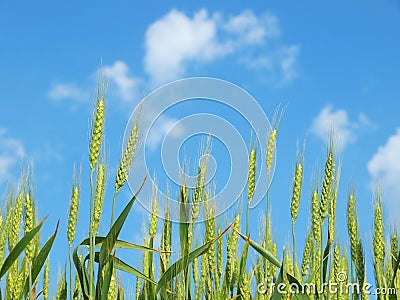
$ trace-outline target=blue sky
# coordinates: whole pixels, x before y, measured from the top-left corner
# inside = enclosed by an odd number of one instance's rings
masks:
[[[62,266],[65,256],[60,250],[66,243],[65,227],[74,163],[83,165],[82,185],[87,185],[89,120],[93,106],[98,67],[102,61],[104,75],[109,79],[109,94],[107,108],[107,162],[109,166],[109,180],[112,185],[126,124],[131,113],[143,95],[172,80],[195,76],[208,76],[227,80],[247,90],[259,103],[271,120],[277,105],[287,106],[279,128],[275,177],[271,191],[274,230],[281,247],[288,242],[290,185],[294,166],[297,142],[306,139],[305,164],[306,183],[298,228],[300,237],[307,226],[310,180],[321,172],[325,158],[327,137],[332,123],[337,136],[340,160],[343,165],[338,213],[341,240],[347,240],[345,217],[346,196],[350,187],[356,187],[361,225],[366,241],[371,237],[372,192],[371,183],[379,178],[384,190],[384,205],[388,216],[398,218],[400,190],[397,184],[400,180],[400,126],[399,122],[400,78],[400,3],[394,0],[378,1],[356,1],[351,5],[345,1],[305,2],[255,1],[245,4],[240,1],[230,1],[227,7],[224,2],[207,1],[197,4],[183,1],[167,2],[146,1],[139,4],[122,1],[112,6],[109,2],[48,2],[41,5],[26,2],[0,3],[0,65],[1,106],[0,113],[0,187],[4,190],[7,184],[17,181],[21,159],[34,162],[36,198],[41,216],[50,215],[42,235],[49,235],[59,217],[63,221],[53,256]],[[126,238],[139,239],[143,221],[147,221],[147,217],[138,206],[129,223]],[[166,124],[203,108],[199,105],[170,111],[164,120]],[[81,226],[86,228],[88,200],[82,199]],[[108,221],[111,192],[110,188],[104,210]],[[130,194],[127,188],[122,194],[120,207]],[[244,134],[243,139],[248,142],[250,134]],[[83,232],[78,232],[78,238],[85,236]]]

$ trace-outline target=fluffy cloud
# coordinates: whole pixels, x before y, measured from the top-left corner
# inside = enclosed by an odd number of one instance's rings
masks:
[[[389,137],[385,145],[378,148],[376,152],[373,156],[368,163],[367,167],[369,172],[371,176],[374,180],[378,180],[382,183],[384,188],[390,191],[394,191],[399,200],[400,194],[400,161],[399,157],[400,151],[400,128],[398,128],[395,134]]]
[[[65,99],[79,101],[85,101],[91,98],[88,92],[81,89],[75,84],[71,83],[60,83],[58,84],[54,84],[50,90],[49,92],[49,96],[51,99],[58,100],[63,100]]]
[[[173,138],[177,138],[181,137],[184,133],[184,128],[178,123],[178,120],[164,115],[159,117],[153,128],[150,129],[149,135],[146,140],[146,144],[151,150],[155,150],[161,143],[165,136],[169,135],[168,136]]]
[[[230,54],[236,54],[239,61],[244,62],[246,66],[253,68],[260,67],[259,61],[262,61],[261,67],[268,66],[264,70],[281,73],[284,82],[288,82],[296,76],[295,65],[297,56],[299,52],[299,45],[270,47],[266,42],[281,37],[281,31],[278,18],[270,13],[265,13],[259,16],[255,15],[251,10],[246,10],[239,14],[225,19],[219,14],[211,15],[203,9],[194,14],[192,18],[181,11],[173,10],[149,26],[146,32],[145,48],[146,52],[144,60],[145,70],[150,76],[151,82],[158,85],[181,77],[185,75],[190,64],[208,63]],[[263,50],[264,56],[248,55],[248,51],[256,47]]]
[[[16,167],[25,154],[23,143],[19,140],[11,137],[7,137],[5,129],[0,128],[0,183],[10,180],[13,169]]]
[[[282,76],[281,84],[283,84],[289,82],[294,78],[297,76],[296,67],[296,60],[298,55],[300,51],[300,47],[297,45],[293,45],[288,47],[280,49],[280,69]]]
[[[225,17],[218,13],[210,14],[207,10],[202,9],[190,16],[181,11],[174,9],[148,26],[145,35],[144,71],[148,75],[152,87],[177,79],[184,77],[193,65],[204,65],[229,55],[234,55],[234,60],[247,68],[261,71],[265,75],[272,78],[274,82],[281,84],[289,82],[297,76],[296,68],[300,45],[286,45],[281,43],[281,31],[278,18],[271,13],[256,14],[250,10],[246,10],[236,15]],[[118,60],[112,64],[103,66],[102,71],[106,78],[110,80],[110,89],[122,102],[129,103],[138,98],[143,79],[131,75],[128,65],[124,61]],[[91,101],[93,94],[92,89],[82,88],[74,83],[59,83],[52,86],[49,92],[49,97],[56,100],[68,99],[77,102]]]
[[[311,127],[312,133],[324,140],[326,142],[328,142],[331,130],[333,130],[335,142],[336,150],[340,152],[349,144],[355,141],[361,125],[372,124],[364,114],[360,114],[357,121],[351,121],[348,114],[346,110],[342,109],[334,110],[331,105],[327,105],[327,106],[323,108],[316,118],[315,118]]]
[[[218,16],[209,16],[206,10],[202,9],[191,18],[179,11],[173,10],[163,17],[150,25],[146,33],[146,41],[145,70],[151,77],[153,82],[160,83],[178,78],[178,77],[184,75],[188,61],[209,61],[232,51],[232,47],[227,43],[221,43],[217,38],[217,24]]]
[[[116,61],[113,65],[109,66],[104,66],[102,70],[105,77],[109,79],[116,87],[116,92],[123,102],[131,102],[135,100],[138,95],[138,88],[140,81],[140,79],[133,77],[129,76],[129,68],[124,61]]]
[[[251,10],[247,10],[236,16],[231,17],[224,26],[224,29],[228,32],[235,34],[240,37],[240,42],[246,44],[263,44],[266,38],[275,38],[280,36],[281,31],[279,26],[279,22],[278,18],[274,15],[270,13],[265,13],[259,19]]]
[[[111,91],[116,95],[117,99],[123,101],[121,102],[130,103],[137,99],[139,86],[141,82],[140,79],[129,75],[130,71],[129,68],[125,62],[119,60],[114,63],[115,64],[103,66],[101,70],[105,80],[110,82]],[[89,102],[93,97],[93,92],[89,92],[89,89],[80,88],[76,83],[59,83],[52,86],[48,94],[51,99],[56,100],[70,100],[75,102]],[[92,74],[91,78],[98,78],[94,74],[98,75],[97,71]]]

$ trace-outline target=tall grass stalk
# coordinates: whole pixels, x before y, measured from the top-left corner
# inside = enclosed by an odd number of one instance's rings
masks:
[[[95,236],[92,225],[94,221],[95,201],[95,187],[93,181],[93,177],[94,173],[102,147],[104,137],[105,101],[105,86],[103,85],[102,76],[100,75],[98,88],[96,106],[93,119],[91,136],[89,149],[90,173],[90,215],[89,238],[90,242],[89,255],[89,296],[90,300],[94,299],[94,270],[95,248]]]

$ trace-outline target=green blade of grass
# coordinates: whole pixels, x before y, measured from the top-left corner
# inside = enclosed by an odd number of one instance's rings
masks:
[[[114,268],[113,263],[113,258],[111,258],[111,259],[107,265],[106,265],[104,277],[103,284],[101,288],[101,293],[97,295],[98,298],[102,300],[108,300],[108,293],[112,276]]]
[[[275,288],[271,298],[271,300],[278,300],[282,299],[282,293],[280,293],[280,285],[283,284],[284,284],[284,280],[286,276],[285,261],[285,248],[283,251],[283,260],[281,265],[280,268],[279,274],[277,280],[275,284]]]
[[[158,284],[153,280],[125,262],[118,258],[114,256],[113,256],[109,259],[113,258],[113,267],[117,269],[133,275],[145,280],[146,281],[155,285],[156,284]],[[99,252],[95,252],[95,262],[99,264]],[[85,262],[89,259],[89,255],[87,255],[84,260]]]
[[[85,267],[82,263],[78,255],[78,250],[79,246],[78,246],[74,249],[73,254],[73,260],[78,278],[79,278],[79,281],[84,299],[85,300],[90,299],[88,298],[89,288],[88,290],[89,283],[86,276]]]
[[[277,258],[269,251],[243,234],[238,231],[236,231],[239,235],[240,237],[246,241],[248,240],[251,247],[266,259],[271,263],[276,266],[276,267],[281,268],[282,264],[279,260],[278,258]]]
[[[101,285],[101,280],[103,269],[105,265],[108,261],[110,257],[111,252],[114,248],[116,242],[128,215],[136,199],[137,194],[138,194],[146,181],[147,175],[146,175],[139,189],[125,207],[119,216],[116,220],[108,233],[102,243],[99,255],[98,281],[97,283]]]
[[[150,283],[154,285],[157,284],[155,281],[145,275],[135,268],[129,265],[120,259],[116,258],[115,257],[114,266],[117,269],[133,275],[143,279]]]
[[[25,249],[27,246],[36,235],[39,231],[46,219],[45,217],[41,223],[29,232],[25,234],[23,238],[19,241],[11,251],[5,260],[0,270],[0,280],[7,272]]]
[[[308,295],[306,293],[304,286],[293,276],[287,273],[287,276],[289,283],[292,286],[297,286],[299,292],[294,294],[292,299],[307,300],[309,300],[310,299]]]
[[[114,246],[115,249],[130,249],[135,250],[146,251],[162,253],[162,252],[156,249],[152,249],[152,248],[137,244],[132,243],[122,240],[117,240]],[[100,236],[96,236],[98,237],[95,237],[95,246],[101,246],[103,242],[105,239],[105,237]],[[85,246],[90,245],[90,241],[89,238],[85,238],[79,245],[80,246]]]
[[[280,276],[282,271],[282,276],[284,276],[285,275],[288,279],[290,283],[295,284],[299,287],[299,291],[303,291],[304,290],[298,279],[297,279],[293,276],[285,271],[285,274],[283,274],[284,271],[282,270],[283,266],[283,262],[281,265],[279,260],[269,251],[257,243],[253,241],[248,237],[247,237],[243,234],[237,231],[236,231],[244,240],[248,241],[250,246],[255,250],[262,256],[270,262],[281,269],[280,270],[276,284],[274,285],[277,286],[280,279],[279,277]],[[302,293],[298,293],[300,294],[294,294],[295,298],[304,300],[309,298],[306,294]],[[279,297],[276,294],[275,297]],[[281,298],[277,298],[275,299],[279,299]]]
[[[48,240],[39,252],[36,257],[33,258],[32,264],[31,275],[31,279],[29,282],[28,278],[25,283],[25,286],[23,291],[23,295],[26,297],[29,292],[31,288],[30,283],[33,284],[36,280],[40,272],[44,265],[47,258],[52,247],[58,231],[60,221],[58,221],[55,231],[51,237]]]

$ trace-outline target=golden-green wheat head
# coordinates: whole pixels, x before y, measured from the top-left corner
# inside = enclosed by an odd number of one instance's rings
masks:
[[[377,193],[374,206],[374,225],[373,244],[374,262],[378,267],[382,269],[384,265],[385,251],[384,230],[383,223],[382,206],[382,202],[379,195]]]
[[[158,219],[158,203],[157,194],[156,190],[157,188],[154,184],[153,189],[153,195],[152,208],[150,220],[149,225],[149,235],[151,239],[154,239],[156,235],[157,231]]]
[[[226,269],[228,281],[229,285],[233,282],[233,279],[235,271],[235,265],[236,255],[238,243],[238,236],[236,232],[234,230],[239,230],[240,228],[240,215],[238,214],[235,219],[233,227],[235,229],[230,233],[230,234],[227,241],[227,258]]]
[[[14,289],[12,290],[12,294],[11,299],[18,299],[22,291],[24,279],[28,275],[27,272],[23,272],[27,270],[25,268],[21,270],[14,279]]]
[[[297,162],[296,165],[294,178],[293,183],[292,191],[291,208],[291,213],[292,221],[294,224],[296,220],[298,215],[301,196],[303,177],[303,167],[301,162]]]
[[[35,218],[34,213],[35,215],[34,209],[33,196],[29,193],[27,193],[25,199],[25,233],[27,233],[31,231],[34,227]],[[35,252],[35,242],[33,239],[27,246],[25,250],[26,254],[27,257],[29,262],[32,262]]]
[[[49,297],[49,284],[50,266],[49,259],[47,259],[45,265],[43,276],[43,296],[44,300],[47,300]]]
[[[270,182],[272,173],[271,175],[274,156],[275,152],[277,135],[279,124],[284,112],[284,109],[281,110],[279,106],[274,114],[272,124],[273,128],[269,135],[267,143],[266,156],[266,163],[268,174],[268,178]]]
[[[199,286],[199,281],[198,283],[199,277],[199,264],[198,257],[196,257],[193,261],[193,279],[195,286],[196,290]],[[198,248],[198,244],[196,240],[195,248]]]
[[[268,140],[267,146],[266,161],[267,170],[269,175],[271,175],[271,171],[272,167],[274,154],[275,152],[276,142],[277,132],[277,128],[274,128],[270,134]]]
[[[96,186],[94,202],[93,220],[93,224],[91,224],[92,228],[93,235],[97,235],[102,213],[103,206],[105,193],[106,177],[106,172],[105,167],[103,163],[100,163],[98,166],[97,173]]]
[[[340,255],[341,255],[340,250],[340,245],[337,243],[336,242],[334,247],[333,264],[333,278],[334,282],[338,282],[338,278],[340,271],[341,273],[340,258],[341,258]]]
[[[222,237],[218,239],[217,244],[217,277],[218,283],[220,280],[222,275],[223,269],[223,243],[223,237]],[[220,236],[222,232],[222,230],[219,226],[217,232],[219,237]]]
[[[206,205],[205,207],[207,210],[205,216],[206,214],[205,229],[205,242],[209,242],[210,241],[214,238],[216,233],[215,216],[215,211],[214,207]],[[216,254],[215,252],[216,248],[214,243],[212,243],[207,253],[207,256],[209,267],[210,272],[215,273],[216,269]],[[209,192],[207,192],[206,195],[205,200],[208,201],[209,197]]]
[[[79,206],[80,202],[79,187],[78,185],[72,187],[72,191],[69,210],[68,217],[68,222],[67,233],[68,243],[70,247],[74,241],[75,237],[78,218]]]
[[[0,261],[2,265],[2,263],[4,259],[4,256],[5,248],[8,236],[11,229],[12,222],[13,218],[13,210],[12,206],[13,200],[14,197],[12,192],[11,192],[8,198],[8,202],[6,208],[7,208],[7,212],[5,220],[0,235]]]
[[[336,205],[337,201],[339,184],[340,176],[340,165],[337,170],[337,175],[335,179],[334,180],[334,188],[332,192],[332,195],[329,207],[328,227],[329,239],[332,244],[335,238],[336,215]]]
[[[199,215],[200,211],[200,204],[203,199],[204,189],[206,178],[208,162],[207,160],[207,156],[209,153],[209,140],[206,147],[205,145],[205,149],[201,150],[201,158],[200,163],[198,167],[197,176],[196,186],[193,192],[192,197],[192,222],[196,221]]]
[[[22,221],[23,204],[24,196],[23,192],[20,192],[17,197],[15,205],[13,211],[13,215],[11,229],[9,236],[9,249],[11,250],[16,244],[18,242]]]
[[[398,236],[397,232],[393,232],[391,235],[391,255],[392,267],[394,271],[396,265],[399,252],[399,245]]]
[[[314,238],[317,244],[321,243],[320,242],[321,236],[321,230],[320,221],[318,192],[314,190],[312,197],[311,208],[312,224],[312,229]]]
[[[63,300],[67,299],[67,285],[66,274],[65,269],[59,276],[58,281],[56,297],[56,300]]]
[[[354,193],[351,193],[348,198],[347,213],[347,222],[348,232],[350,240],[350,249],[351,257],[354,263],[357,264],[358,258],[357,260],[358,250],[358,235],[359,237],[358,228],[358,223],[357,216],[355,208],[355,204]]]
[[[92,123],[92,127],[90,143],[89,150],[89,155],[90,167],[92,171],[97,164],[100,152],[103,139],[104,132],[105,112],[105,101],[103,87],[100,86],[102,84],[100,81],[99,86],[99,91],[97,96],[96,107],[94,114],[94,117]]]
[[[121,187],[125,184],[130,171],[131,166],[136,153],[139,131],[139,124],[138,126],[139,118],[135,123],[131,130],[128,142],[126,147],[123,152],[118,169],[116,176],[115,187],[116,193],[118,193]]]
[[[143,273],[147,276],[149,276],[149,268],[148,259],[149,253],[148,251],[144,251],[143,254],[143,260],[142,264],[143,268]],[[148,237],[144,237],[143,244],[145,247],[149,247],[149,242],[147,238]]]
[[[249,154],[248,165],[248,178],[247,182],[248,186],[247,189],[248,203],[249,207],[252,201],[255,189],[256,173],[256,168],[257,160],[256,162],[257,157],[256,148],[252,147]]]
[[[321,222],[323,222],[328,212],[328,205],[330,201],[331,191],[332,193],[332,187],[334,179],[334,172],[335,168],[334,161],[334,157],[333,148],[331,144],[328,151],[328,155],[325,166],[325,173],[322,188],[321,195],[320,208],[320,212]]]
[[[170,213],[169,196],[169,192],[167,192],[167,207],[164,218],[163,224],[162,239],[161,246],[161,250],[165,252],[161,254],[162,260],[164,264],[165,269],[168,265],[170,260],[171,255],[170,250],[171,252],[172,236],[172,225]]]
[[[303,278],[304,279],[307,274],[310,262],[312,247],[313,239],[312,232],[310,231],[307,236],[307,238],[304,249],[303,254],[302,262],[301,267],[301,274]]]
[[[137,277],[136,282],[136,288],[135,299],[138,300],[140,299],[141,286],[141,282],[139,277]]]

